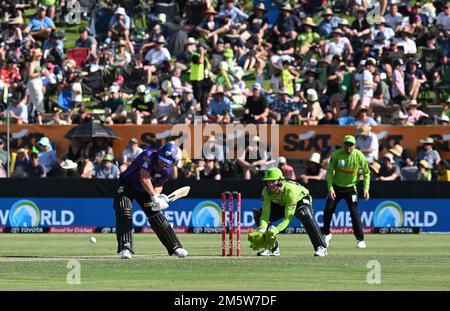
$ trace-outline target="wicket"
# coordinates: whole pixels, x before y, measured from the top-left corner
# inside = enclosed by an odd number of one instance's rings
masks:
[[[222,193],[222,256],[226,256],[226,246],[227,224],[226,210],[227,208],[227,198],[228,200],[228,225],[229,243],[229,247],[228,256],[233,256],[233,249],[234,245],[233,236],[236,231],[236,256],[240,256],[240,248],[241,214],[241,193],[235,191],[231,192],[227,191]],[[234,219],[234,213],[235,199],[236,201],[236,222]],[[236,223],[236,229],[234,228]]]

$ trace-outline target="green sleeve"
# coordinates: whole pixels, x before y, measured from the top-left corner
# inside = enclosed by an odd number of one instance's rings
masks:
[[[336,164],[336,157],[333,155],[331,158],[327,171],[326,176],[327,186],[328,192],[334,191],[333,186],[334,173]]]
[[[262,193],[263,206],[262,209],[259,227],[258,226],[258,231],[262,232],[266,232],[270,219],[271,206],[271,202],[269,198],[268,199],[268,194],[266,189],[264,189]]]
[[[369,191],[370,185],[370,172],[368,164],[363,154],[361,152],[361,165],[363,176],[364,181],[363,183],[363,187],[364,191]]]
[[[298,200],[298,195],[300,194],[295,192],[298,192],[296,187],[291,190],[288,190],[286,194],[285,201],[285,208],[284,213],[285,217],[276,227],[277,233],[283,231],[288,226],[292,219],[295,213]]]

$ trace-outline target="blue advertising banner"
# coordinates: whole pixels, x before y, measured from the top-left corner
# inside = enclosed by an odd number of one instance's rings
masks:
[[[0,198],[0,227],[47,227],[72,226],[114,227],[115,222],[112,199],[100,198]],[[359,201],[359,208],[363,226],[368,227],[418,227],[423,232],[450,232],[450,199],[372,199],[368,201]],[[221,202],[217,199],[180,199],[171,203],[170,208],[162,212],[174,227],[221,227]],[[261,207],[260,199],[242,199],[241,227],[254,227],[252,209]],[[332,221],[332,227],[351,227],[351,218],[343,200],[337,208]],[[135,227],[144,227],[149,225],[144,213],[135,202],[134,205],[133,219]],[[323,212],[325,204],[325,199],[315,199],[314,204],[315,217],[321,227],[323,224]],[[300,223],[295,217],[289,227],[301,227]]]

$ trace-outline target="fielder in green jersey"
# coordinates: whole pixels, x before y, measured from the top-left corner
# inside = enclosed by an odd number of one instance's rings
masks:
[[[324,225],[323,232],[327,245],[333,236],[330,231],[331,221],[337,205],[341,199],[345,199],[347,203],[350,212],[354,234],[357,240],[357,246],[360,248],[366,248],[362,226],[358,210],[358,197],[356,187],[360,178],[360,171],[363,175],[363,193],[364,199],[369,200],[370,172],[367,162],[363,153],[355,148],[355,138],[348,134],[344,139],[344,147],[335,151],[332,155],[326,176],[328,192],[328,196],[324,213]]]
[[[327,256],[325,240],[313,215],[312,206],[312,199],[307,188],[293,181],[285,180],[281,170],[275,167],[268,170],[264,176],[265,186],[262,193],[263,206],[261,210],[253,210],[254,214],[255,222],[258,226],[258,231],[249,234],[250,247],[255,250],[266,249],[257,253],[258,256],[280,256],[279,246],[276,238],[278,233],[286,229],[295,215],[303,224],[305,229],[309,236],[314,248],[315,256]],[[276,226],[271,223],[280,221]]]

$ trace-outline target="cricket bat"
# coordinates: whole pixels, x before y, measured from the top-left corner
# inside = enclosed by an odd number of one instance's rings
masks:
[[[190,190],[190,188],[189,186],[185,186],[185,187],[180,188],[176,190],[170,194],[168,196],[168,202],[171,202],[183,197],[187,196]]]

